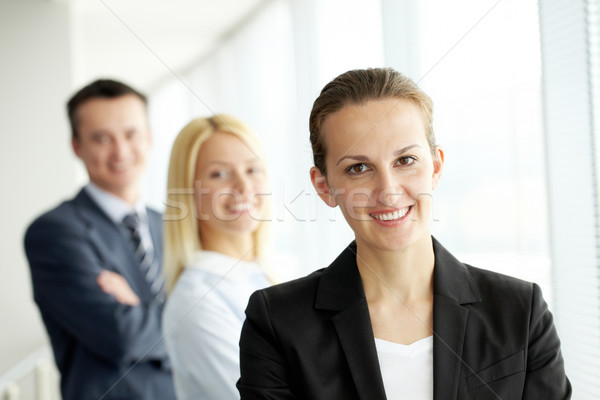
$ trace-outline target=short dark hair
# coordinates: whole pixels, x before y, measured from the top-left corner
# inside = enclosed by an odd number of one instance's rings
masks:
[[[107,79],[98,79],[84,87],[74,94],[67,103],[67,111],[72,133],[72,138],[78,139],[78,134],[77,127],[78,123],[77,112],[81,105],[90,99],[99,98],[111,99],[130,94],[137,96],[143,101],[144,105],[147,105],[147,98],[145,95],[128,85],[118,81]]]
[[[390,68],[371,68],[359,70],[350,70],[340,75],[327,84],[322,90],[319,96],[314,102],[309,121],[310,139],[312,147],[314,164],[322,174],[326,175],[325,155],[327,151],[321,130],[322,125],[326,118],[346,106],[355,104],[360,105],[372,100],[399,99],[404,99],[412,102],[419,107],[424,121],[427,138],[432,154],[434,153],[436,145],[432,124],[433,104],[429,96],[417,86],[415,82],[406,76]]]

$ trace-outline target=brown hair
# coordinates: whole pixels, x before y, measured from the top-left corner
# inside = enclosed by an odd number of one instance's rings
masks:
[[[87,85],[81,89],[71,97],[67,104],[67,112],[71,128],[72,138],[78,139],[78,132],[77,128],[79,122],[77,112],[82,104],[91,99],[101,98],[106,99],[112,99],[130,94],[137,96],[147,107],[147,97],[127,84],[117,81],[109,79],[99,79]]]
[[[417,84],[411,79],[391,68],[373,68],[360,70],[351,70],[338,76],[325,86],[315,101],[309,118],[310,139],[312,147],[314,164],[325,177],[326,175],[326,167],[325,163],[326,151],[325,145],[321,131],[321,127],[328,116],[351,104],[363,104],[368,101],[390,99],[405,99],[411,101],[421,109],[428,142],[433,155],[436,144],[432,125],[433,113],[433,104],[431,98],[419,88]]]

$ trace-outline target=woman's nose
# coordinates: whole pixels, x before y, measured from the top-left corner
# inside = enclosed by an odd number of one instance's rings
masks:
[[[386,171],[379,174],[377,183],[378,185],[376,192],[378,202],[386,206],[397,206],[404,193],[401,182],[399,182],[399,178],[391,171]]]
[[[242,195],[248,193],[251,187],[251,183],[249,179],[245,174],[241,173],[236,173],[234,179],[234,190],[237,192]]]

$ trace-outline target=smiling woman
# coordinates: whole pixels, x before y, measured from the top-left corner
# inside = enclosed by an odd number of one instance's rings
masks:
[[[327,176],[323,175],[317,167],[311,168],[311,177],[324,201],[331,207],[339,206],[346,220],[354,232],[357,243],[365,245],[363,251],[370,249],[390,250],[405,248],[426,235],[431,211],[431,192],[437,186],[442,172],[443,152],[439,147],[430,148],[419,108],[409,100],[385,99],[359,104],[351,104],[330,115],[322,124],[322,134],[328,150],[326,164]]]
[[[266,197],[259,195],[266,193],[266,174],[264,160],[258,157],[253,150],[235,135],[224,132],[216,132],[203,144],[198,154],[196,169],[196,187],[199,194],[196,195],[200,234],[204,248],[220,247],[218,243],[226,241],[229,236],[236,236],[242,233],[255,231],[264,217],[264,208]],[[234,246],[229,248],[228,253],[241,259],[253,245],[250,235],[245,235],[249,242],[241,246],[233,240]]]
[[[206,118],[194,119],[181,130],[173,146],[169,170],[167,210],[165,217],[165,270],[171,291],[165,308],[163,326],[165,341],[173,366],[175,385],[179,399],[237,399],[235,383],[239,376],[238,348],[239,336],[244,316],[244,308],[252,292],[269,285],[269,277],[262,261],[265,242],[266,217],[268,213],[267,178],[263,153],[254,135],[242,122],[230,116],[221,114]]]
[[[391,69],[349,70],[326,85],[314,103],[309,121],[315,166],[310,169],[311,180],[319,195],[329,207],[339,206],[356,238],[329,267],[300,279],[258,291],[250,298],[240,342],[241,378],[237,384],[242,399],[428,399],[569,399],[572,387],[565,375],[559,342],[550,313],[537,285],[458,262],[430,233],[431,193],[439,184],[445,158],[432,133],[432,101],[412,80]]]

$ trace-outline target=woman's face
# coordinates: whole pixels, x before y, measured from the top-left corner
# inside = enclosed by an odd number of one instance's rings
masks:
[[[423,120],[418,106],[407,100],[388,99],[379,101],[372,101],[359,105],[348,105],[327,117],[321,130],[327,151],[326,158],[327,178],[323,177],[315,166],[310,170],[313,184],[323,200],[331,207],[339,206],[345,218],[355,233],[357,244],[385,251],[401,250],[429,236],[429,220],[431,213],[431,195],[440,180],[443,163],[443,152],[437,147],[433,157],[427,140]]]
[[[198,154],[195,179],[196,207],[199,227],[201,236],[210,234],[212,239],[217,235],[250,234],[256,230],[265,213],[265,197],[267,186],[264,163],[250,147],[235,135],[223,132],[216,132],[203,143]]]

